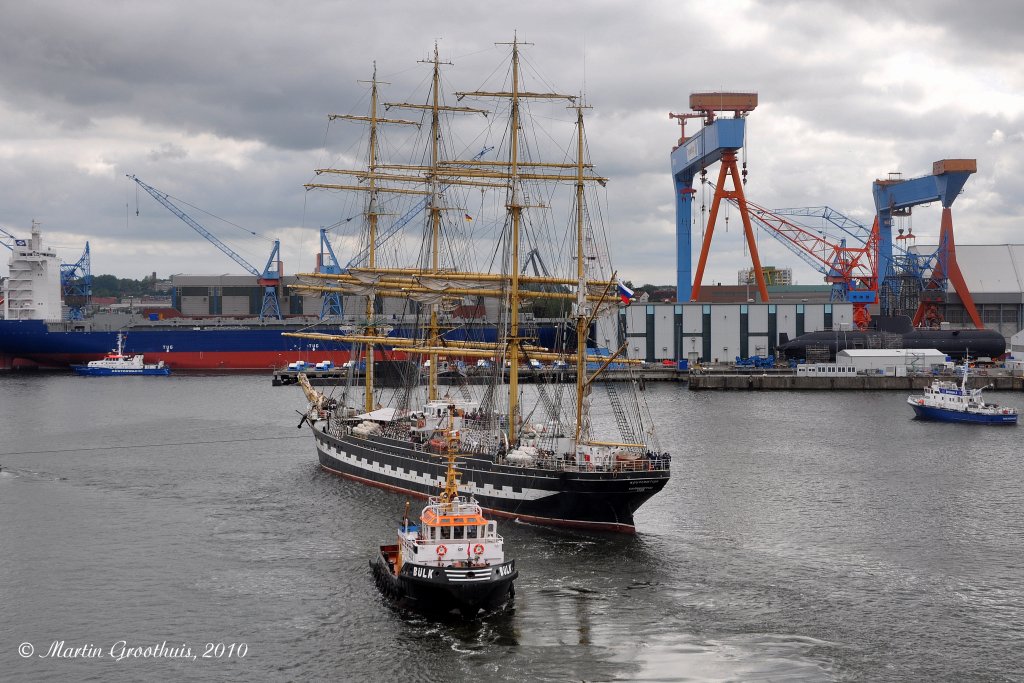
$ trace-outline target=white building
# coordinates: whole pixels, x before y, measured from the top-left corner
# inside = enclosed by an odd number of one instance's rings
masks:
[[[60,279],[60,260],[54,250],[43,247],[38,223],[33,222],[30,240],[15,238],[9,261],[9,277],[3,282],[3,318],[10,320],[62,320],[61,284]]]
[[[1006,367],[1013,375],[1018,376],[1024,375],[1024,330],[1013,335],[1011,338],[1006,360]]]
[[[775,355],[780,334],[784,333],[791,339],[808,332],[825,329],[849,329],[852,325],[852,304],[846,303],[750,303],[729,304],[715,303],[663,303],[627,306],[621,309],[618,330],[612,332],[600,329],[596,332],[598,345],[613,349],[625,341],[629,357],[656,363],[665,360],[687,360],[691,363],[730,362],[739,357]]]
[[[836,364],[854,366],[859,373],[878,373],[891,374],[899,376],[914,372],[929,373],[936,367],[952,367],[952,363],[945,354],[935,349],[848,349],[837,352]]]

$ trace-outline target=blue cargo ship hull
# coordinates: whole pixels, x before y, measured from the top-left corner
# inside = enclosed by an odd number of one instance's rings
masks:
[[[175,370],[266,370],[283,367],[297,360],[316,362],[328,360],[339,366],[350,359],[351,345],[340,341],[312,340],[283,336],[283,332],[304,331],[339,334],[339,326],[312,326],[309,320],[295,323],[273,321],[237,323],[191,319],[174,319],[153,324],[149,320],[98,330],[99,325],[73,321],[54,323],[32,320],[0,320],[0,369],[40,368],[45,369],[63,369],[103,357],[115,345],[118,332],[125,334],[125,352],[145,355],[147,361],[164,363]],[[497,332],[492,325],[474,324],[450,331],[444,336],[450,340],[495,341]],[[541,325],[538,329],[538,344],[551,348],[555,341],[555,327]],[[380,360],[403,359],[405,354],[382,349],[377,355]],[[391,330],[390,337],[412,336],[412,326]]]

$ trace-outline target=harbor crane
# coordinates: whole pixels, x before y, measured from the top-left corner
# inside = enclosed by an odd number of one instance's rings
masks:
[[[875,181],[872,187],[879,229],[879,244],[880,304],[883,313],[903,313],[915,306],[914,325],[919,327],[922,323],[939,324],[937,305],[944,303],[948,284],[952,284],[976,329],[985,329],[958,265],[956,257],[951,207],[970,175],[977,171],[977,159],[945,159],[933,163],[931,175],[908,179],[892,175],[888,179]],[[910,215],[912,207],[940,200],[942,208],[938,249],[930,260],[908,252],[905,258],[893,257],[893,243],[892,230],[894,217]]]
[[[745,161],[741,175],[738,167],[736,152],[744,146],[745,117],[757,107],[757,93],[710,92],[690,94],[689,102],[692,113],[670,113],[668,118],[678,120],[680,125],[680,140],[671,153],[672,174],[676,192],[677,276],[676,301],[695,301],[699,299],[703,275],[718,213],[723,199],[733,200],[739,208],[754,273],[762,301],[768,302],[768,292],[757,249],[743,189],[747,174]],[[692,206],[696,191],[692,185],[698,170],[703,182],[707,167],[720,161],[721,165],[696,273],[691,282]],[[704,126],[689,138],[685,133],[686,119],[701,119]],[[733,119],[716,119],[716,112],[733,112]],[[733,189],[727,189],[726,180],[731,179]]]
[[[327,228],[320,228],[320,248],[317,255],[316,272],[326,274],[341,274],[343,270],[327,236]],[[323,292],[320,318],[324,319],[330,316],[342,316],[343,309],[339,292]]]
[[[10,244],[6,241],[0,239],[0,244],[6,248],[10,251],[13,251],[14,240],[18,239],[11,233],[4,229],[5,228],[0,227],[0,234],[11,240]]]
[[[821,207],[816,215],[840,227],[844,235],[836,238],[823,231],[815,231],[788,219],[779,213],[762,207],[748,200],[747,206],[751,219],[809,265],[824,275],[824,280],[832,285],[830,300],[834,302],[848,302],[853,304],[853,321],[860,329],[866,329],[871,318],[867,306],[878,302],[878,232],[877,221],[862,242],[858,240],[861,231],[853,227],[857,225],[827,207]],[[809,210],[806,215],[815,215]],[[847,232],[851,239],[847,241]]]
[[[75,263],[60,263],[60,280],[64,302],[68,309],[67,320],[82,320],[91,301],[92,293],[92,282],[90,248],[89,242],[87,241],[82,255]]]
[[[280,257],[280,240],[273,240],[273,246],[267,262],[263,269],[259,270],[173,203],[167,194],[153,188],[133,175],[129,174],[126,176],[135,182],[161,204],[250,273],[257,277],[259,285],[264,288],[264,295],[260,313],[260,320],[270,317],[282,319],[278,295],[278,291],[283,277],[283,267]]]
[[[909,315],[915,327],[935,327],[942,321],[936,306],[944,302],[952,261],[955,268],[955,247],[952,233],[951,212],[944,210],[938,247],[933,252],[922,252],[916,245],[916,237],[911,228],[900,227],[892,238],[890,250],[880,251],[880,255],[887,253],[891,254],[891,260],[885,268],[890,274],[889,283],[884,286],[888,304],[881,306],[881,296],[877,300],[883,313]],[[866,246],[872,238],[876,243],[880,241],[878,216],[870,228],[855,221],[828,207],[772,209],[773,214],[799,221],[800,217],[817,217],[825,227],[816,229],[818,234],[835,242],[845,239],[856,245]],[[913,199],[925,203],[932,201],[932,193],[937,191],[934,181],[927,178],[924,183],[915,182],[903,200]],[[983,328],[969,291],[961,278],[960,286],[954,281],[954,286],[975,326],[979,329]],[[877,284],[881,287],[883,270],[880,256],[875,262]],[[878,182],[891,186],[904,181],[894,174],[887,180]],[[908,208],[893,211],[892,216],[908,215]],[[970,169],[973,160],[966,160],[964,167]],[[941,162],[948,173],[950,161]],[[771,236],[779,238],[778,234],[770,231]],[[792,248],[791,244],[781,239],[783,243]],[[806,261],[804,253],[797,253]],[[833,300],[844,300],[836,298],[834,289]]]

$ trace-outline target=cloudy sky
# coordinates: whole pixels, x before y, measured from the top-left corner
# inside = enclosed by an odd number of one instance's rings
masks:
[[[708,90],[758,91],[760,104],[748,119],[748,197],[767,208],[828,205],[867,224],[872,214],[871,181],[897,171],[910,178],[930,173],[933,160],[977,157],[979,169],[953,207],[958,244],[1021,243],[1024,178],[1024,6],[1015,0],[840,1],[686,0],[559,2],[524,0],[508,3],[221,0],[200,2],[37,0],[4,5],[0,37],[0,228],[24,234],[35,219],[66,262],[76,260],[89,239],[93,272],[136,278],[149,274],[242,272],[234,263],[143,193],[124,175],[130,173],[197,208],[191,214],[259,267],[269,255],[269,243],[248,233],[280,238],[287,273],[312,270],[318,228],[344,218],[338,205],[311,199],[303,187],[316,167],[345,155],[346,140],[329,133],[326,114],[366,112],[366,84],[375,63],[392,102],[421,91],[429,70],[417,61],[429,57],[436,40],[453,89],[474,89],[503,63],[513,31],[525,42],[528,63],[562,93],[584,92],[593,109],[588,126],[592,158],[608,178],[607,215],[616,266],[623,277],[638,283],[675,283],[673,190],[668,156],[680,133],[667,114],[685,110],[690,92]],[[706,281],[736,282],[736,271],[749,263],[735,222],[716,228]],[[793,267],[799,284],[820,283],[820,277],[765,235],[758,238],[763,263]],[[939,211],[933,207],[916,210],[911,223],[922,244],[936,241]]]

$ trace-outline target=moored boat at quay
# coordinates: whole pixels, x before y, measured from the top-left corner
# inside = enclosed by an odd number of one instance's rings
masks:
[[[366,182],[355,184],[313,183],[306,186],[368,194],[362,240],[372,244],[383,212],[375,202],[401,185],[429,207],[421,233],[400,241],[410,248],[386,252],[390,262],[376,261],[372,248],[366,261],[340,274],[306,274],[309,290],[366,296],[366,313],[360,331],[342,336],[299,333],[295,337],[361,345],[365,376],[332,395],[337,406],[324,411],[325,401],[304,385],[311,404],[302,422],[311,426],[320,465],[326,471],[367,484],[426,498],[445,480],[442,456],[454,449],[462,472],[461,489],[492,514],[531,522],[629,533],[635,531],[634,513],[670,480],[670,456],[660,449],[638,376],[623,382],[603,381],[610,366],[625,374],[639,371],[641,363],[624,355],[627,347],[618,319],[620,285],[601,246],[607,244],[588,191],[608,180],[595,175],[586,154],[582,104],[573,96],[530,92],[520,75],[520,42],[511,42],[510,80],[493,89],[460,93],[460,97],[498,101],[508,114],[507,126],[492,130],[498,159],[443,159],[446,133],[439,125],[443,115],[471,115],[485,110],[441,105],[439,58],[435,47],[428,105],[389,103],[388,108],[420,110],[430,127],[428,164],[419,155],[405,163],[377,158],[379,126],[411,122],[381,116],[375,77],[371,82],[369,115],[335,116],[370,125],[367,164],[362,170],[321,169],[316,172],[355,176]],[[573,159],[553,164],[524,156],[528,141],[553,139],[552,133],[537,134],[523,104],[562,100],[572,114],[561,133],[572,139]],[[445,339],[440,317],[444,310],[486,300],[502,308],[494,340],[455,342]],[[405,386],[382,392],[375,386],[374,357],[385,349],[424,359],[428,371]],[[380,334],[386,323],[376,315],[380,298],[400,298],[420,313],[423,326],[403,341]],[[564,343],[547,347],[526,324],[524,301],[544,301],[552,318],[560,318],[567,333]],[[442,358],[480,362],[474,384],[441,385],[438,369]],[[526,393],[520,375],[535,362],[572,370],[572,383],[539,382]],[[555,213],[550,205],[539,206],[526,197],[545,197],[545,203],[564,201],[570,218],[564,232],[527,218],[527,209]],[[469,202],[471,187],[477,204],[493,211],[471,218],[474,224],[493,226],[489,233],[468,232],[468,213],[449,209]],[[528,276],[526,266],[539,254],[562,256]],[[482,269],[473,262],[477,253],[496,254]],[[596,340],[616,340],[604,351]],[[553,245],[571,245],[561,255]],[[559,187],[572,188],[560,200]]]
[[[143,354],[125,355],[123,343],[124,339],[123,335],[117,334],[117,347],[101,359],[91,361],[84,365],[73,365],[72,368],[76,374],[91,376],[166,376],[170,374],[170,368],[165,365],[163,361],[153,364],[145,364]]]
[[[986,403],[981,395],[986,387],[972,389],[967,387],[969,370],[965,364],[962,378],[959,384],[953,381],[937,379],[924,389],[923,395],[908,397],[907,401],[912,407],[917,418],[926,420],[994,425],[1017,425],[1018,414],[1015,408]]]

